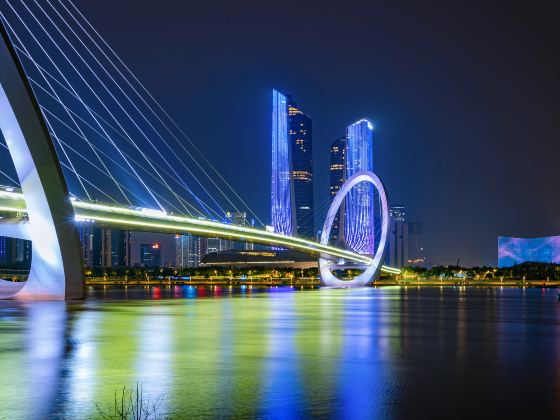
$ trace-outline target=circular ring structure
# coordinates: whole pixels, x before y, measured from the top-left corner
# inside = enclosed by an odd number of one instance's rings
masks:
[[[323,258],[319,258],[319,264],[321,280],[324,286],[345,287],[365,286],[374,282],[378,275],[382,265],[382,259],[384,255],[388,236],[389,224],[389,215],[388,202],[384,186],[378,176],[370,171],[361,171],[356,173],[345,182],[334,198],[324,223],[321,238],[321,244],[327,245],[334,219],[344,199],[353,187],[362,182],[368,182],[374,185],[378,192],[380,200],[382,217],[381,234],[379,245],[370,263],[364,272],[352,280],[340,280],[332,273],[331,269],[333,261]]]

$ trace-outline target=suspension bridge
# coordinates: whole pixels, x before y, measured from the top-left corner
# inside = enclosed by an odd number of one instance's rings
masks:
[[[0,296],[27,299],[79,299],[83,297],[82,257],[76,225],[89,223],[132,230],[225,238],[296,250],[319,258],[323,283],[333,285],[370,284],[380,270],[395,274],[401,271],[381,264],[387,233],[387,199],[381,182],[373,173],[362,173],[348,181],[329,210],[320,243],[307,239],[270,232],[251,208],[196,146],[74,4],[71,0],[5,0],[0,8],[1,27],[0,56],[0,126],[4,139],[0,146],[8,152],[0,156],[0,178],[3,184],[13,186],[0,191],[0,236],[32,240],[32,261],[28,282],[10,284],[0,282]],[[343,197],[358,182],[372,182],[382,197],[382,237],[376,256],[364,255],[329,244],[330,226]],[[347,261],[367,268],[353,283],[342,282],[333,277],[330,269]],[[261,227],[236,226],[224,220],[225,209],[247,209]]]

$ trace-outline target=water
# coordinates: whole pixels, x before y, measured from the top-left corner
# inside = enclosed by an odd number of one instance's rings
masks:
[[[141,383],[146,397],[162,400],[161,410],[177,418],[448,418],[497,417],[560,418],[560,304],[553,289],[512,289],[408,288],[294,290],[289,288],[249,289],[176,287],[159,289],[89,289],[87,301],[73,305],[62,302],[0,302],[0,419],[96,418],[95,402],[105,409],[112,404],[115,390]]]

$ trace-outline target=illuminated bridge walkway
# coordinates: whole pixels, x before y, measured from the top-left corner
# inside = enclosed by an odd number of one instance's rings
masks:
[[[76,222],[81,223],[95,223],[108,227],[128,229],[139,231],[179,234],[189,233],[194,235],[206,237],[219,237],[227,239],[246,241],[271,246],[280,246],[299,251],[309,255],[337,261],[342,260],[359,264],[368,265],[372,262],[370,257],[335,247],[322,244],[300,238],[277,234],[264,230],[167,214],[159,210],[130,208],[88,203],[79,201],[72,201]],[[0,211],[26,214],[26,205],[23,194],[15,192],[0,191]],[[30,239],[30,235],[21,227],[27,225],[26,217],[0,219],[0,236],[4,235],[24,239]],[[390,274],[397,274],[401,271],[384,265],[381,270]]]

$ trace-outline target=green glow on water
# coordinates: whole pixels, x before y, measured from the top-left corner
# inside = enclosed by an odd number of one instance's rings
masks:
[[[229,288],[178,288],[96,291],[96,299],[77,304],[58,302],[0,302],[0,418],[16,419],[43,418],[50,414],[73,418],[96,418],[95,402],[106,408],[112,404],[115,390],[141,383],[147,398],[163,398],[162,410],[175,418],[208,418],[335,417],[354,418],[391,417],[415,411],[415,394],[444,396],[460,383],[471,393],[487,392],[487,387],[502,386],[508,396],[526,393],[520,382],[496,379],[495,372],[509,369],[522,376],[525,365],[521,362],[529,354],[536,354],[529,371],[537,367],[549,384],[560,384],[560,325],[552,320],[560,318],[560,309],[553,291],[416,288],[358,289],[329,289],[298,291],[288,288],[261,290],[246,288],[232,294]],[[545,323],[534,329],[525,320],[536,312]],[[440,382],[428,381],[432,375]]]

